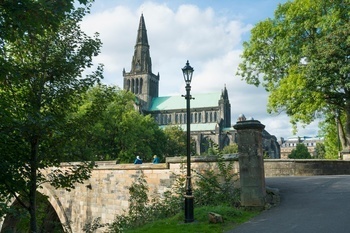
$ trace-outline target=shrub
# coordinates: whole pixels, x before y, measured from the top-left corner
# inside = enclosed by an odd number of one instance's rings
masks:
[[[232,172],[233,168],[234,162],[233,160],[226,162],[223,157],[223,153],[218,149],[218,145],[215,144],[214,147],[218,151],[217,158],[218,172],[208,169],[202,172],[194,171],[198,178],[196,185],[197,188],[194,191],[194,196],[196,204],[200,206],[211,205],[225,204],[235,206],[239,205],[239,199],[238,190],[234,186],[234,182],[238,179],[238,174]]]
[[[298,143],[295,150],[294,148],[291,153],[288,157],[291,159],[309,159],[311,158],[311,154],[309,153],[307,147],[302,143]]]

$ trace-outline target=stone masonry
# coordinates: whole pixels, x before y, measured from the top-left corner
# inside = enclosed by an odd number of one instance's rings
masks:
[[[181,174],[182,170],[181,165],[184,158],[178,157],[167,158],[167,163],[161,164],[144,164],[140,165],[128,164],[115,164],[115,161],[101,162],[97,163],[98,167],[91,173],[91,178],[82,184],[77,184],[75,189],[70,192],[61,189],[57,190],[45,184],[39,191],[47,196],[49,201],[55,210],[61,222],[68,225],[66,232],[75,233],[83,232],[82,227],[91,220],[100,217],[103,223],[113,222],[115,215],[123,213],[128,207],[129,192],[128,188],[139,174],[143,171],[150,189],[150,196],[155,192],[161,194],[172,186],[175,178],[174,174]],[[264,171],[266,177],[277,176],[300,176],[323,175],[350,175],[350,161],[332,160],[280,160],[272,159],[270,160],[264,160]],[[217,169],[217,165],[215,157],[200,156],[191,158],[191,166],[194,170],[199,171],[206,169]],[[237,159],[237,155],[231,155],[226,158],[236,160],[232,172],[239,173],[239,165]],[[2,225],[0,218],[0,230]]]

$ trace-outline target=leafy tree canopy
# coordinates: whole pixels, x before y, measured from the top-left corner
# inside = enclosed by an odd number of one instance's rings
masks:
[[[309,153],[307,147],[302,143],[298,143],[295,150],[294,148],[291,153],[288,157],[291,159],[309,159],[311,158],[311,154]]]
[[[349,146],[350,136],[350,83],[349,79],[350,69],[350,0],[344,0],[294,0],[278,6],[273,18],[267,19],[259,23],[252,29],[250,41],[244,43],[243,61],[239,66],[238,74],[250,84],[263,85],[269,93],[268,112],[277,112],[284,111],[290,116],[291,122],[295,127],[297,123],[307,124],[327,113],[333,113],[333,119],[340,115],[334,114],[338,110],[345,115],[344,127],[340,130],[343,147]]]
[[[80,182],[89,177],[89,173],[94,164],[87,161],[91,159],[88,149],[84,147],[78,147],[73,142],[79,139],[76,122],[69,118],[72,112],[76,111],[82,94],[102,78],[102,66],[100,65],[90,75],[82,76],[84,70],[93,68],[92,59],[100,52],[101,42],[97,36],[90,37],[81,31],[79,23],[84,15],[88,12],[88,8],[73,9],[73,1],[31,1],[1,1],[0,10],[0,70],[0,161],[0,202],[13,198],[30,213],[30,232],[37,232],[36,221],[36,192],[43,183],[49,183],[55,187],[74,188],[74,182]],[[82,163],[63,169],[58,166],[64,161],[82,161]],[[43,172],[47,167],[58,167],[49,175]],[[19,14],[18,8],[23,10],[23,14]],[[59,8],[62,3],[63,9]]]
[[[326,156],[325,149],[325,145],[322,143],[316,143],[315,151],[315,155],[314,157],[318,159],[325,159],[325,154]]]
[[[185,156],[186,154],[187,137],[185,132],[178,126],[169,126],[164,129],[164,132],[166,136],[166,141],[165,156],[169,157],[176,156]]]
[[[238,145],[236,143],[232,143],[228,145],[223,148],[222,151],[223,154],[231,154],[238,153]]]
[[[81,137],[79,143],[83,143],[93,151],[96,160],[117,160],[122,163],[129,163],[133,162],[136,156],[140,156],[145,162],[150,162],[155,153],[161,160],[166,144],[166,138],[164,133],[150,116],[145,116],[136,111],[134,106],[135,102],[135,97],[132,93],[121,90],[117,86],[97,85],[89,90],[83,97],[82,103],[79,107],[78,112],[73,114],[71,118],[75,119],[85,125],[80,132]]]

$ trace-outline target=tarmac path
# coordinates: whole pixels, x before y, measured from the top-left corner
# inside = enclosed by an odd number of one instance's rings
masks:
[[[279,205],[263,212],[259,215],[247,222],[235,228],[227,233],[322,233],[350,233],[350,175],[335,175],[333,176],[319,176],[297,177],[272,177],[266,178],[266,186],[279,189],[281,201]]]

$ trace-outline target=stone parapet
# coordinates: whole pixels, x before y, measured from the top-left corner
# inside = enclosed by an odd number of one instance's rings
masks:
[[[272,159],[264,159],[265,175],[266,177],[285,176],[304,176],[327,175],[350,175],[350,161],[334,160],[305,159],[294,159],[296,160],[290,159],[278,160]]]

